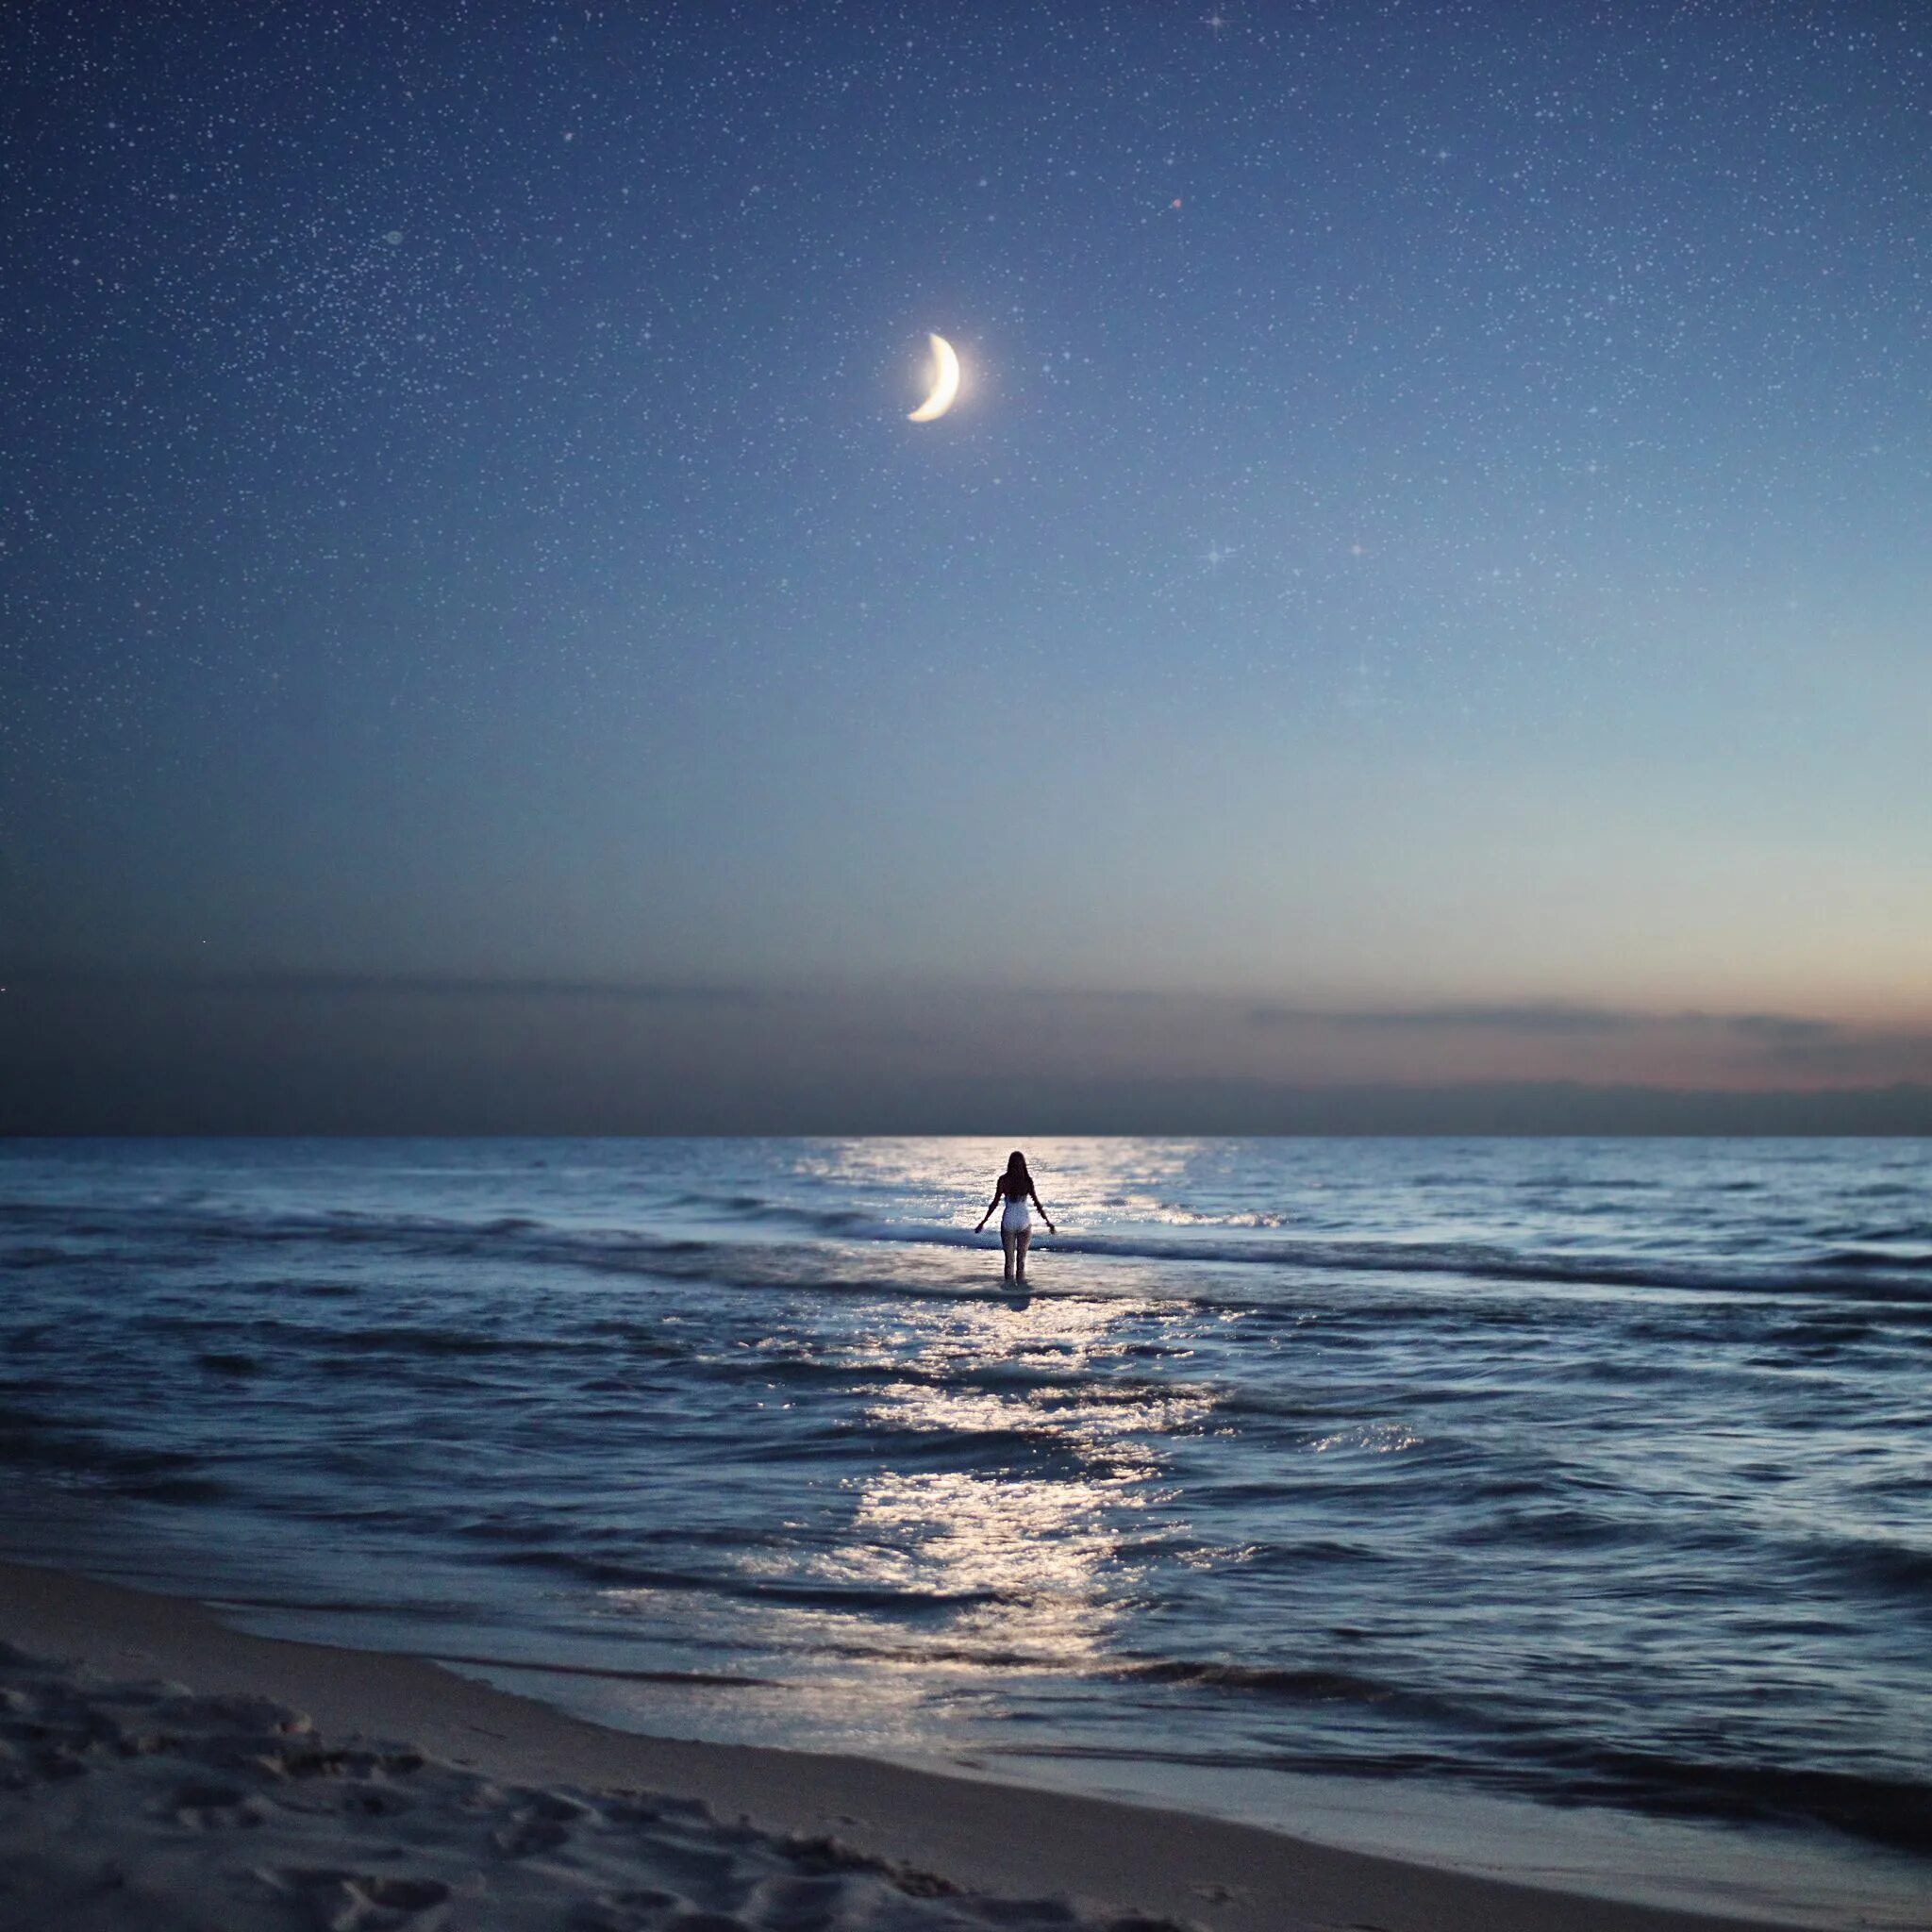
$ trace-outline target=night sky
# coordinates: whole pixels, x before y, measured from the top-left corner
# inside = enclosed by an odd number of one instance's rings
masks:
[[[1740,1095],[1932,1081],[1932,9],[1916,0],[1181,5],[11,6],[0,25],[0,1128],[445,1129],[1674,1124],[1690,1117],[1610,1088],[1730,1092],[1724,1125],[1825,1121]],[[922,425],[935,331],[959,351],[959,402]]]

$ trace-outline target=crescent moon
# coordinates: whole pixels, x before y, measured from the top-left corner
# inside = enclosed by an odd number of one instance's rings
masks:
[[[917,423],[933,421],[946,413],[955,401],[959,388],[961,372],[958,356],[952,346],[943,337],[935,333],[928,335],[934,358],[934,380],[929,394],[920,408],[909,413],[908,420]]]

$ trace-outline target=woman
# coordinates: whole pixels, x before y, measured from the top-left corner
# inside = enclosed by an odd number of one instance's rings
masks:
[[[1028,1204],[1038,1208],[1050,1234],[1058,1232],[1035,1191],[1024,1154],[1016,1149],[1011,1154],[1005,1173],[996,1181],[993,1196],[974,1232],[982,1230],[994,1208],[1005,1203],[1001,1219],[1001,1237],[1005,1257],[1005,1280],[1010,1283],[1024,1283],[1026,1255],[1031,1233],[1031,1217]]]

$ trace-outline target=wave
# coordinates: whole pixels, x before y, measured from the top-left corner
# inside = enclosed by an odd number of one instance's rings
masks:
[[[1576,1802],[1620,1804],[1659,1815],[1750,1824],[1824,1826],[1868,1841],[1924,1855],[1932,1841],[1932,1786],[1921,1781],[1813,1768],[1734,1763],[1599,1746],[1563,1746],[1539,1740],[1522,1752],[1565,1773],[1570,1794]]]
[[[1370,1676],[1335,1670],[1241,1665],[1218,1661],[1164,1658],[1127,1666],[1112,1674],[1123,1681],[1216,1690],[1303,1704],[1343,1705],[1412,1716],[1449,1717],[1465,1721],[1473,1715],[1465,1707]]]
[[[186,1451],[138,1448],[110,1441],[84,1427],[53,1422],[28,1409],[0,1407],[0,1466],[97,1483],[123,1496],[158,1502],[188,1504],[218,1500],[232,1494],[231,1485],[208,1473],[203,1457]]]
[[[1910,1607],[1923,1612],[1932,1602],[1932,1547],[1874,1538],[1839,1536],[1796,1545],[1793,1552],[1804,1565],[1839,1585],[1853,1583],[1904,1597]],[[1928,1819],[1928,1835],[1932,1835],[1932,1819]]]
[[[579,1663],[544,1661],[438,1650],[434,1651],[398,1651],[394,1655],[421,1657],[435,1662],[478,1668],[690,1688],[723,1689],[780,1688],[780,1680],[750,1674],[611,1667]]]
[[[1855,1271],[1896,1269],[1914,1274],[1932,1274],[1932,1251],[1921,1253],[1903,1253],[1891,1248],[1848,1246],[1824,1251],[1812,1266]]]
[[[1345,1752],[1323,1749],[1314,1741],[1296,1747],[1257,1750],[1132,1749],[1084,1743],[1018,1743],[980,1747],[986,1756],[1285,1771],[1356,1777],[1443,1779],[1566,1805],[1611,1805],[1655,1816],[1740,1825],[1822,1826],[1869,1843],[1925,1856],[1932,1806],[1932,1784],[1907,1777],[1895,1778],[1803,1767],[1738,1764],[1612,1748],[1573,1746],[1547,1735],[1524,1735],[1506,1747],[1500,1765],[1420,1744]]]
[[[858,1584],[815,1583],[668,1569],[562,1551],[521,1551],[495,1559],[510,1567],[544,1570],[611,1591],[652,1590],[684,1593],[703,1593],[753,1602],[769,1602],[798,1607],[913,1615],[1009,1602],[1010,1598],[998,1591],[918,1591]]]
[[[245,1378],[260,1373],[262,1366],[258,1358],[239,1351],[205,1351],[196,1357],[201,1365],[215,1374],[239,1378]]]
[[[1932,1301],[1932,1285],[1918,1278],[1922,1271],[1932,1272],[1932,1260],[1906,1259],[1898,1275],[1885,1274],[1880,1255],[1841,1263],[1842,1249],[1795,1257],[1783,1267],[1519,1249],[1478,1243],[1202,1236],[1191,1231],[1185,1236],[1084,1234],[1035,1236],[1035,1251],[1133,1261],[1141,1260],[1378,1274],[1432,1274],[1476,1280],[1564,1286],[1757,1294],[1823,1293],[1839,1287],[1866,1300]],[[795,1217],[827,1235],[878,1243],[982,1249],[987,1240],[969,1230],[939,1224],[870,1222],[859,1216],[796,1210]],[[1832,1280],[1840,1266],[1848,1279]]]
[[[1249,1228],[1222,1233],[1079,1232],[1036,1237],[1036,1251],[1107,1260],[1383,1275],[1432,1275],[1482,1282],[1668,1291],[1851,1296],[1862,1301],[1932,1304],[1932,1256],[1841,1243],[1790,1256],[1779,1263],[1520,1248],[1483,1242],[1311,1238]],[[633,1227],[569,1228],[518,1215],[471,1222],[437,1216],[217,1214],[192,1209],[142,1208],[109,1219],[94,1208],[84,1230],[69,1210],[33,1203],[0,1202],[0,1220],[58,1223],[60,1234],[169,1234],[187,1240],[275,1245],[390,1246],[409,1254],[465,1259],[508,1252],[527,1260],[611,1272],[714,1279],[724,1286],[760,1286],[778,1276],[786,1285],[894,1294],[985,1294],[984,1285],[843,1275],[801,1264],[796,1250],[764,1241]],[[993,1238],[953,1224],[880,1220],[854,1208],[813,1208],[729,1195],[744,1221],[790,1225],[820,1241],[864,1248],[934,1248],[986,1253]],[[1163,1288],[1182,1299],[1222,1299],[1172,1282]],[[1082,1282],[1081,1291],[1107,1291],[1103,1283]]]

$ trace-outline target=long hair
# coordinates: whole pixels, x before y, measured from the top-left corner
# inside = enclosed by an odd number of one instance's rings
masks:
[[[1033,1186],[1024,1153],[1016,1149],[1011,1152],[1004,1176],[1004,1190],[1008,1198],[1024,1200],[1033,1191]]]

